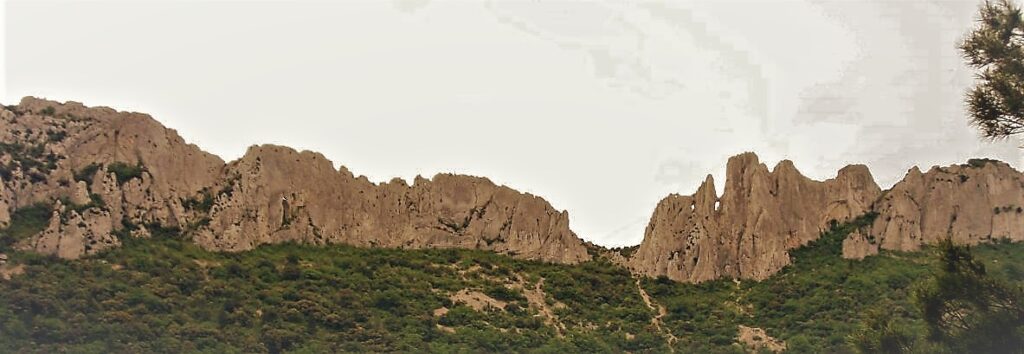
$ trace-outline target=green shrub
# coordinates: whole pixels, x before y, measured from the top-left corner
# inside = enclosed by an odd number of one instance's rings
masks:
[[[135,165],[131,165],[121,162],[113,162],[106,167],[107,171],[114,173],[117,181],[120,186],[132,179],[141,178],[143,173],[145,171],[141,163],[141,162]]]
[[[93,179],[96,173],[99,169],[100,165],[95,163],[91,163],[80,170],[74,173],[74,177],[75,181],[84,181],[90,185],[93,183]]]
[[[0,231],[0,251],[7,251],[17,242],[32,236],[41,232],[48,226],[49,220],[52,214],[52,206],[45,204],[37,204],[20,208],[11,215],[11,223],[5,228]]]
[[[968,160],[967,166],[975,168],[981,168],[985,166],[990,163],[997,163],[1001,161],[993,159],[985,158],[973,158]]]
[[[183,202],[183,206],[187,209],[193,210],[197,211],[201,213],[208,213],[212,208],[215,202],[214,195],[210,193],[208,189],[204,189],[200,194],[199,198],[191,198],[187,199]]]

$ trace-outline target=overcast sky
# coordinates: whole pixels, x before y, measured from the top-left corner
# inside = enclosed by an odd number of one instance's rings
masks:
[[[487,176],[495,182],[538,195],[570,213],[571,227],[584,239],[611,246],[637,244],[655,204],[668,193],[692,193],[706,174],[714,174],[721,193],[726,158],[744,151],[756,151],[769,166],[790,158],[805,175],[823,180],[848,163],[866,163],[884,188],[890,186],[912,166],[960,163],[970,157],[993,157],[1021,166],[1020,141],[984,142],[966,123],[961,102],[972,77],[954,47],[972,25],[978,1],[803,1],[571,2],[525,1],[461,2],[419,0],[330,2],[324,1],[105,1],[71,2],[7,0],[3,8],[2,104],[11,104],[28,95],[148,113],[204,149],[229,160],[240,157],[250,144],[273,143],[321,152],[337,163],[377,181],[447,172]]]

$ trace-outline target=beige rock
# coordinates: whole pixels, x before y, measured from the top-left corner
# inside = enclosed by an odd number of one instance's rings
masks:
[[[445,174],[413,180],[411,185],[399,179],[377,185],[334,165],[320,154],[269,145],[251,147],[245,156],[228,164],[190,144],[146,115],[29,98],[12,108],[0,107],[0,139],[7,147],[0,155],[0,227],[7,225],[16,208],[67,198],[81,213],[58,205],[47,230],[19,244],[24,248],[73,259],[119,244],[112,234],[126,224],[177,227],[193,234],[197,243],[211,250],[239,251],[270,243],[293,241],[314,244],[342,243],[370,247],[419,248],[465,248],[489,250],[522,258],[574,264],[591,259],[586,246],[569,228],[567,212],[554,210],[544,199],[495,184],[485,178]],[[844,257],[861,258],[885,249],[909,251],[945,238],[970,244],[1002,238],[1019,241],[1024,237],[1024,177],[1005,163],[983,160],[921,172],[916,168],[883,195],[865,166],[855,165],[841,169],[835,178],[818,182],[805,177],[787,160],[769,170],[752,152],[729,159],[724,194],[717,197],[710,175],[693,196],[670,195],[654,209],[642,243],[630,257],[614,256],[614,260],[641,274],[697,282],[723,277],[764,279],[791,262],[787,251],[816,239],[832,220],[845,221],[873,210],[881,214],[870,228],[852,234],[843,244]],[[95,193],[102,203],[81,211]],[[150,230],[133,228],[134,237],[148,237]],[[131,165],[142,168],[130,176]],[[130,167],[117,170],[116,162]]]
[[[376,185],[343,169],[339,172],[323,155],[274,146],[253,147],[243,158],[226,165],[218,158],[186,142],[174,132],[144,114],[119,112],[106,108],[89,108],[74,102],[61,103],[28,97],[12,110],[0,109],[0,141],[32,148],[34,159],[51,160],[45,169],[16,167],[0,188],[0,226],[15,208],[67,198],[76,205],[88,204],[93,193],[105,204],[80,216],[89,224],[83,229],[59,222],[25,244],[40,252],[73,259],[89,253],[86,246],[111,239],[92,234],[99,225],[110,225],[110,231],[121,229],[123,222],[136,225],[156,224],[194,232],[196,242],[209,249],[230,251],[247,250],[262,244],[293,241],[315,244],[342,243],[363,246],[410,248],[453,247],[491,250],[523,258],[574,264],[591,258],[582,242],[568,227],[567,213],[555,210],[541,198],[496,185],[484,178],[442,174],[429,179],[418,178],[411,186],[400,180]],[[136,175],[117,175],[113,164],[142,168]],[[132,236],[147,237],[147,229],[134,229]],[[0,161],[14,161],[13,155],[0,152]],[[76,217],[71,212],[58,212],[64,220]],[[215,201],[206,211],[206,194]],[[92,220],[102,216],[109,220],[102,222]]]
[[[446,307],[442,307],[434,309],[432,313],[434,317],[442,317],[447,314],[450,310]]]
[[[922,245],[929,244],[948,238],[960,244],[974,244],[1000,239],[1015,241],[1024,241],[1024,176],[1005,163],[991,160],[972,160],[967,164],[944,167],[934,167],[924,174],[916,166],[879,200],[875,208],[879,215],[869,232],[877,244],[873,249],[856,251],[873,255],[879,249],[907,251],[918,250]]]
[[[109,212],[95,208],[90,208],[81,213],[73,210],[69,210],[58,201],[55,207],[48,227],[41,233],[21,242],[20,248],[34,251],[43,254],[52,255],[67,259],[76,259],[84,255],[89,255],[119,245],[119,240],[112,233],[113,229]]]
[[[10,265],[0,265],[0,280],[9,281],[14,277],[25,273],[25,264],[12,264]]]
[[[634,272],[650,276],[665,276],[678,281],[698,282],[725,277],[763,280],[789,263],[788,250],[805,244],[817,238],[832,220],[845,221],[869,212],[871,204],[881,192],[866,167],[858,165],[843,168],[835,178],[821,182],[812,180],[801,175],[790,161],[782,161],[771,171],[751,152],[729,158],[725,191],[720,199],[715,194],[714,182],[710,174],[693,196],[672,195],[661,201],[655,210],[640,247],[627,263]]]
[[[481,292],[468,289],[463,289],[450,296],[450,300],[455,303],[462,303],[477,311],[496,310],[504,311],[507,304],[506,302],[495,299]]]
[[[1024,239],[1024,175],[1002,162],[987,160],[971,160],[968,164],[933,168],[925,174],[915,167],[902,180],[883,194],[865,166],[855,165],[842,168],[835,178],[822,182],[813,181],[802,176],[789,161],[780,162],[771,172],[753,154],[747,153],[730,159],[727,168],[727,184],[716,210],[713,180],[709,177],[693,196],[670,195],[659,203],[636,253],[624,263],[635,272],[650,276],[665,276],[679,281],[698,282],[722,277],[763,279],[775,273],[790,262],[788,251],[818,238],[832,220],[843,222],[872,211],[879,214],[872,226],[853,232],[843,243],[843,257],[858,259],[875,254],[881,249],[912,251],[946,238],[962,244],[974,244],[1002,238],[1017,241]]]
[[[843,240],[842,251],[843,257],[849,259],[862,259],[868,256],[873,255],[878,253],[879,246],[874,237],[859,231],[855,231]]]
[[[75,205],[83,206],[91,203],[90,193],[99,195],[103,205],[79,213],[71,211],[58,211],[61,223],[51,222],[50,228],[23,244],[42,253],[68,258],[77,258],[117,243],[111,232],[122,227],[122,219],[138,225],[152,223],[170,226],[182,225],[180,201],[216,181],[223,163],[220,159],[184,142],[173,130],[167,129],[145,114],[117,112],[108,108],[88,108],[73,102],[61,103],[28,97],[11,109],[0,110],[0,140],[17,150],[0,153],[0,160],[13,167],[8,178],[0,179],[0,223],[5,223],[14,209],[38,203],[51,203],[58,198],[66,198]],[[141,176],[119,183],[109,167],[116,162],[144,166]],[[101,166],[89,176],[82,172],[91,166]],[[91,184],[75,179],[92,179]],[[24,166],[23,161],[35,161]]]
[[[768,335],[762,328],[750,327],[739,325],[737,341],[753,352],[758,352],[765,350],[777,353],[786,351],[787,347],[785,342],[774,338]]]
[[[211,222],[197,233],[196,242],[207,248],[234,251],[250,249],[261,244],[294,241],[314,244],[345,243],[359,246],[405,248],[465,248],[490,250],[529,259],[566,263],[576,263],[590,259],[582,242],[569,230],[567,213],[554,210],[544,199],[496,185],[484,178],[442,174],[430,180],[419,178],[410,186],[400,179],[376,186],[363,177],[357,179],[345,169],[335,170],[332,163],[321,155],[310,152],[298,152],[286,147],[265,145],[251,147],[244,157],[228,165],[224,179],[215,189],[220,190],[210,214]]]
[[[85,205],[91,202],[89,194],[88,185],[83,181],[77,181],[70,195],[69,200],[73,203],[79,205]]]
[[[8,226],[11,220],[11,212],[13,208],[11,200],[11,193],[9,193],[7,188],[5,188],[5,184],[4,180],[2,176],[0,176],[0,228]]]

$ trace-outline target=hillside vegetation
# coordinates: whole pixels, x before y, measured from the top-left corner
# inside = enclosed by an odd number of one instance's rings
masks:
[[[151,239],[122,238],[123,246],[76,262],[11,251],[8,241],[43,226],[47,214],[35,211],[17,214],[13,225],[0,233],[0,239],[12,259],[3,270],[22,264],[24,272],[0,283],[0,352],[363,352],[367,351],[504,352],[745,352],[737,340],[739,326],[762,328],[794,352],[851,352],[851,339],[881,310],[912,333],[923,334],[926,328],[909,294],[916,283],[932,274],[934,252],[886,253],[857,262],[840,258],[842,238],[871,219],[835,226],[816,242],[792,252],[794,263],[764,282],[713,281],[696,285],[673,282],[665,278],[638,280],[604,258],[574,266],[518,260],[484,251],[460,250],[404,250],[282,244],[239,253],[206,252],[190,242],[176,230],[153,227]],[[1016,283],[1024,282],[1024,244],[1000,244],[975,247],[974,254],[995,274]]]

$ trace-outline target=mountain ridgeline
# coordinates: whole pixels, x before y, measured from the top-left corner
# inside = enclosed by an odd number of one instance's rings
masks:
[[[2,246],[73,260],[120,246],[127,239],[147,238],[155,231],[171,229],[186,235],[197,245],[209,251],[246,251],[261,245],[290,242],[313,245],[341,244],[364,247],[419,249],[452,248],[492,251],[521,259],[573,265],[606,256],[634,273],[686,282],[701,282],[723,278],[764,280],[792,262],[790,251],[814,241],[832,226],[871,214],[874,222],[851,233],[841,242],[844,258],[861,258],[886,250],[911,251],[946,238],[972,245],[999,239],[1021,240],[1024,236],[1024,175],[1002,162],[972,159],[968,164],[933,168],[924,173],[915,167],[890,190],[881,191],[865,165],[843,167],[835,178],[818,182],[805,177],[787,160],[770,169],[749,152],[728,160],[724,194],[717,196],[710,175],[693,196],[670,195],[656,206],[640,247],[626,255],[584,243],[569,227],[568,212],[556,210],[542,198],[494,184],[486,178],[447,174],[406,182],[399,179],[376,184],[334,165],[321,154],[272,145],[252,146],[242,158],[227,163],[189,143],[147,115],[26,97],[17,105],[0,110],[0,226],[7,226],[18,212],[46,212],[49,219],[42,231],[4,239]]]
[[[422,248],[461,248],[490,250],[526,259],[572,264],[591,259],[582,241],[568,229],[568,213],[556,211],[544,199],[496,185],[484,178],[442,174],[431,179],[417,178],[411,186],[399,179],[376,185],[343,169],[338,170],[320,154],[271,145],[253,146],[241,159],[228,163],[187,143],[174,131],[166,128],[147,115],[27,98],[0,113],[0,141],[3,145],[0,199],[0,224],[6,224],[17,209],[37,205],[53,205],[51,222],[43,232],[15,242],[20,248],[71,259],[95,253],[119,245],[118,233],[145,238],[153,227],[175,228],[192,235],[194,242],[210,250],[239,251],[266,244],[292,241],[317,245],[339,243],[370,247]]]
[[[632,256],[620,261],[635,272],[651,276],[665,276],[678,281],[700,282],[724,277],[729,278],[763,280],[790,263],[789,251],[816,239],[833,224],[847,222],[863,215],[876,215],[871,225],[855,230],[843,242],[843,257],[861,259],[880,250],[913,251],[948,238],[956,243],[971,245],[999,240],[1024,241],[1024,176],[1004,162],[984,159],[969,160],[967,164],[932,168],[923,174],[916,166],[888,191],[880,190],[865,165],[853,165],[842,168],[834,179],[815,181],[801,175],[790,161],[783,161],[770,170],[750,152],[729,158],[723,196],[716,197],[713,179],[709,176],[693,196],[670,195],[659,203],[646,230],[644,240]]]

